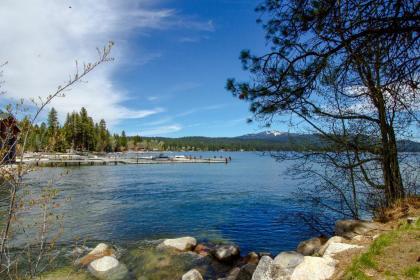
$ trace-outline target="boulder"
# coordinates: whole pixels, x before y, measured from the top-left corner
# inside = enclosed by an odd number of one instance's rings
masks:
[[[355,236],[351,239],[357,242],[361,242],[365,240],[366,238],[365,236],[361,235],[357,235]]]
[[[257,265],[259,261],[259,255],[255,252],[251,252],[244,258],[244,262],[246,263],[253,264]]]
[[[240,268],[238,267],[236,267],[232,269],[226,277],[222,278],[218,278],[218,280],[238,280],[238,275],[240,271]]]
[[[163,241],[162,245],[165,247],[167,247],[175,249],[181,251],[189,251],[193,250],[197,243],[196,239],[192,237],[180,237],[182,238],[171,239],[167,239]]]
[[[325,256],[329,256],[331,257],[336,254],[339,253],[349,250],[354,249],[360,249],[364,247],[362,246],[355,245],[343,243],[339,243],[331,242],[325,251],[323,255],[325,258]]]
[[[104,243],[99,243],[94,249],[89,252],[89,254],[99,254],[104,252],[108,250],[109,248],[110,250],[110,246]]]
[[[296,251],[301,254],[306,256],[310,256],[315,254],[318,253],[321,248],[323,244],[325,244],[327,240],[323,237],[314,237],[316,238],[311,238],[311,239],[300,242],[298,246]]]
[[[100,243],[92,250],[85,256],[77,260],[76,263],[78,265],[86,266],[88,265],[95,260],[99,259],[105,256],[111,256],[115,258],[116,258],[115,253],[115,251],[108,245],[104,243]]]
[[[283,252],[278,255],[274,260],[267,256],[263,256],[260,261],[252,277],[252,280],[289,280],[294,268],[302,263],[304,259],[304,256],[298,253],[294,252]]]
[[[197,269],[193,269],[189,271],[182,276],[182,280],[203,280],[203,278],[199,271],[195,270]]]
[[[274,279],[271,277],[271,269],[273,261],[269,256],[262,256],[256,269],[252,277],[252,280],[270,280]]]
[[[236,278],[233,279],[237,280],[251,280],[254,273],[256,269],[257,265],[255,264],[248,263],[241,267],[238,274]]]
[[[212,253],[213,253],[213,255],[218,261],[223,262],[231,262],[240,257],[240,250],[238,246],[234,245],[218,245],[220,246],[216,246]]]
[[[280,267],[284,269],[287,269],[291,271],[302,262],[303,262],[304,258],[305,257],[301,254],[293,251],[286,251],[288,252],[283,252],[276,256],[276,257],[273,262],[273,264]]]
[[[270,256],[268,257],[273,258],[273,255],[269,252],[260,252],[258,253],[259,257],[260,258],[264,256]]]
[[[90,263],[88,267],[89,272],[94,276],[99,279],[116,280],[124,279],[128,271],[125,265],[119,263],[119,262],[115,257],[109,256],[105,256],[95,260]]]
[[[334,243],[342,243],[344,242],[344,238],[339,236],[333,236],[322,246],[318,252],[319,255],[322,256],[323,256],[326,249],[328,248],[329,244]]]
[[[377,228],[375,224],[371,222],[358,220],[339,220],[336,222],[335,229],[335,234],[341,236],[345,237],[350,239],[357,235],[363,235]]]
[[[318,257],[305,256],[303,262],[298,265],[294,270],[289,280],[325,280],[329,278],[334,274],[335,268],[334,263],[329,259]]]

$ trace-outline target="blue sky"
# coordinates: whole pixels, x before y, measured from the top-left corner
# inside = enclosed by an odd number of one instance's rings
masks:
[[[116,42],[112,54],[116,61],[102,66],[67,93],[66,97],[54,100],[50,106],[57,109],[63,121],[66,114],[84,106],[97,122],[103,117],[113,132],[126,131],[128,135],[167,136],[173,137],[198,135],[207,136],[234,136],[264,130],[259,124],[247,124],[246,120],[250,115],[247,104],[234,98],[225,89],[226,80],[230,78],[247,79],[249,74],[243,71],[238,57],[242,49],[261,51],[265,48],[264,36],[261,26],[256,24],[257,15],[253,10],[259,1],[213,0],[59,0],[3,0],[0,11],[0,31],[7,45],[0,46],[0,58],[9,62],[3,70],[5,97],[8,102],[22,98],[28,103],[29,98],[45,97],[66,81],[68,75],[75,72],[75,59],[80,63],[96,60],[96,47],[105,46],[109,40]],[[277,129],[288,129],[278,125]]]
[[[124,131],[129,135],[180,137],[184,136],[234,136],[266,130],[261,124],[247,124],[246,119],[251,117],[247,104],[233,97],[225,89],[226,80],[233,77],[239,80],[249,80],[249,74],[243,70],[238,58],[241,50],[250,49],[255,53],[264,53],[266,49],[262,27],[255,22],[258,16],[254,11],[259,0],[102,0],[2,0],[0,7],[0,33],[5,44],[0,45],[0,65],[7,61],[7,65],[1,67],[0,90],[6,92],[0,96],[0,106],[23,99],[27,108],[33,108],[30,99],[45,98],[68,80],[68,76],[76,72],[75,59],[79,63],[95,61],[97,57],[96,48],[104,46],[111,40],[115,42],[112,54],[116,61],[100,66],[83,81],[66,93],[66,97],[54,99],[47,109],[55,107],[59,113],[60,120],[64,121],[66,114],[84,107],[95,120],[105,119],[112,133]],[[288,131],[288,115],[270,129]],[[413,127],[414,138],[418,139],[418,127]],[[305,126],[299,122],[299,132],[305,131]],[[45,112],[37,122],[45,120]]]
[[[132,98],[124,104],[129,107],[161,108],[165,111],[140,120],[134,119],[122,121],[116,128],[120,130],[124,129],[130,134],[164,135],[171,136],[200,135],[211,136],[233,136],[255,131],[259,126],[246,124],[246,119],[249,115],[248,105],[232,97],[224,88],[226,79],[230,77],[247,77],[247,73],[243,72],[238,58],[240,51],[245,48],[260,49],[264,46],[262,28],[255,23],[256,17],[254,10],[257,1],[202,0],[198,1],[165,1],[158,6],[163,9],[173,9],[187,20],[200,22],[199,26],[182,26],[154,31],[146,34],[133,34],[130,38],[130,46],[134,55],[143,51],[148,52],[151,58],[149,62],[140,66],[132,66],[121,70],[115,77],[116,83],[127,90]]]

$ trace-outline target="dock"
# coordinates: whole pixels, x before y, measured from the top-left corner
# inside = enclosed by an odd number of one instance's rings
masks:
[[[55,157],[49,158],[42,157],[44,158],[30,158],[24,159],[23,163],[30,166],[51,167],[81,166],[115,165],[131,165],[138,164],[136,165],[149,164],[210,164],[221,163],[228,164],[231,159],[226,157],[203,158],[191,157],[187,157],[182,159],[172,158],[166,158],[162,159],[158,158],[153,159],[137,158],[122,158],[102,157],[90,158],[86,157],[68,158],[59,158]]]

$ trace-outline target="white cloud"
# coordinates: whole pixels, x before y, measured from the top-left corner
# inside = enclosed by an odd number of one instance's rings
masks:
[[[176,115],[175,117],[183,117],[194,114],[199,113],[206,111],[218,110],[223,108],[226,107],[226,104],[215,104],[217,105],[212,105],[196,108],[189,110],[183,112]]]
[[[68,75],[75,71],[75,58],[81,63],[95,60],[97,56],[96,48],[104,46],[109,40],[117,41],[112,53],[115,62],[102,65],[86,78],[87,82],[80,83],[67,93],[67,97],[55,99],[52,104],[60,113],[64,114],[85,106],[90,114],[96,119],[104,118],[112,125],[125,118],[143,118],[163,111],[162,108],[143,109],[129,108],[123,105],[129,95],[121,88],[117,87],[113,81],[113,75],[124,62],[129,61],[126,54],[129,50],[127,37],[134,32],[146,32],[151,29],[179,28],[183,27],[210,31],[214,29],[213,23],[181,18],[174,9],[151,9],[149,0],[142,1],[128,0],[123,1],[101,0],[77,0],[67,1],[45,0],[3,0],[0,6],[0,31],[3,43],[0,47],[0,61],[8,61],[8,65],[4,68],[4,90],[7,90],[5,97],[9,99],[44,97],[53,92],[57,86],[66,82]],[[160,54],[140,54],[136,57],[144,57],[138,61],[145,63],[149,60],[160,56]]]
[[[145,130],[141,132],[141,135],[146,136],[158,136],[176,132],[181,130],[182,128],[182,126],[178,124],[173,124],[171,125],[163,126],[152,128],[154,129]]]

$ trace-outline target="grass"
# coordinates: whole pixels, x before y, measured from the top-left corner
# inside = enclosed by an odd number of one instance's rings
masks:
[[[415,279],[419,279],[420,277],[420,265],[416,265],[408,268],[404,271],[404,275],[409,278]]]
[[[379,267],[381,263],[381,259],[385,257],[389,258],[391,257],[398,258],[398,254],[396,253],[391,256],[383,256],[387,254],[383,252],[392,245],[396,245],[400,242],[405,242],[400,239],[406,238],[406,234],[420,229],[420,219],[418,219],[414,225],[404,224],[397,229],[381,235],[373,242],[366,252],[355,258],[345,274],[345,280],[367,280],[372,278],[366,274],[366,271],[374,271],[377,273],[382,270],[385,277],[381,277],[380,279],[400,279],[395,271],[391,272],[386,270],[384,271]],[[420,265],[415,265],[409,267],[404,270],[403,275],[408,278],[419,279],[420,273]]]

